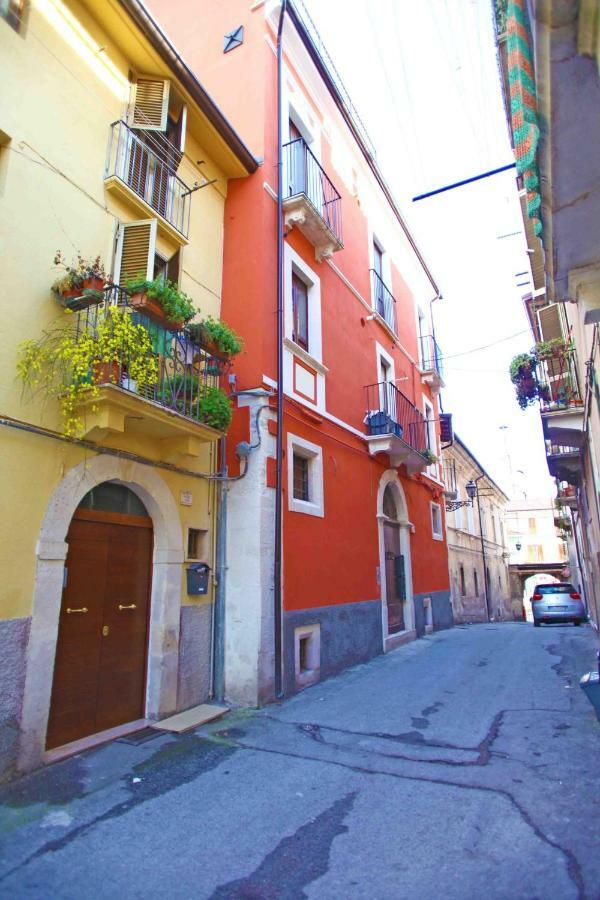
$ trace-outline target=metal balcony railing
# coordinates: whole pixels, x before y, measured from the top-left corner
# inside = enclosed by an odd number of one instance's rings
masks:
[[[366,386],[367,413],[365,419],[368,434],[372,436],[392,433],[403,440],[406,444],[419,453],[424,454],[428,448],[428,436],[427,423],[423,415],[419,411],[392,382],[382,382]]]
[[[189,232],[190,204],[191,195],[190,188],[174,173],[182,156],[164,140],[159,144],[154,132],[135,131],[129,128],[124,121],[120,120],[111,124],[105,170],[105,179],[116,177],[133,191],[174,228],[187,239]]]
[[[443,380],[443,355],[433,335],[419,336],[419,343],[420,363],[422,371],[435,371]]]
[[[372,288],[375,306],[376,311],[385,321],[392,330],[396,333],[396,303],[395,299],[376,270],[371,269]]]
[[[536,373],[540,390],[540,403],[542,412],[549,412],[564,409],[583,408],[583,397],[579,387],[576,362],[575,350],[559,350],[549,356],[539,359]]]
[[[193,338],[187,329],[171,331],[142,312],[137,310],[131,312],[133,323],[142,325],[149,334],[153,352],[158,362],[158,379],[153,386],[138,386],[129,375],[128,349],[124,346],[114,362],[99,365],[94,375],[97,384],[110,384],[198,422],[202,422],[198,401],[205,387],[218,387],[220,377],[226,364],[208,353],[201,343]],[[95,334],[99,324],[111,307],[125,308],[130,305],[129,292],[116,284],[105,287],[103,302],[75,313],[75,333]]]
[[[302,137],[283,145],[284,181],[284,198],[304,194],[318,214],[341,244],[342,235],[341,196]]]

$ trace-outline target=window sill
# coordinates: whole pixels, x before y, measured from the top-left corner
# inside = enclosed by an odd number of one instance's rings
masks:
[[[292,353],[312,368],[319,374],[326,375],[329,373],[329,369],[319,360],[312,356],[309,352],[305,350],[289,338],[285,336],[283,344]]]
[[[304,501],[291,497],[290,496],[289,507],[290,511],[318,517],[324,518],[324,507],[308,501]]]

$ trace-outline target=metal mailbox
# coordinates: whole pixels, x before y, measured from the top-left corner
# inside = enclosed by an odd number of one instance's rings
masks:
[[[208,590],[209,579],[211,568],[207,563],[195,563],[187,567],[186,571],[187,579],[187,594],[191,596],[206,595]]]

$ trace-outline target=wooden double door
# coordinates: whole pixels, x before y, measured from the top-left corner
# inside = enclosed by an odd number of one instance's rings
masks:
[[[51,702],[46,744],[49,749],[143,717],[150,600],[152,545],[152,524],[150,518],[88,509],[77,509],[67,535],[68,551],[59,625]]]

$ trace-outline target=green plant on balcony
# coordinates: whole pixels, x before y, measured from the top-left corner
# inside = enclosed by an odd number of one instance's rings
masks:
[[[438,462],[439,460],[438,456],[429,449],[427,449],[421,454],[425,458],[429,465],[433,464]]]
[[[509,372],[511,381],[515,387],[517,401],[521,409],[525,409],[537,399],[549,400],[549,393],[547,387],[538,385],[536,377],[537,356],[533,353],[522,353],[515,356],[510,363]]]
[[[197,403],[196,402],[198,419],[208,425],[220,431],[226,431],[231,421],[232,413],[231,404],[229,399],[225,393],[218,387],[201,385],[199,389]]]
[[[214,355],[219,355],[230,358],[240,353],[243,347],[243,339],[225,323],[209,316],[201,322],[189,324],[188,329],[191,338],[201,344]]]
[[[569,344],[562,337],[549,340],[550,341],[540,341],[535,344],[534,352],[538,360],[550,359],[562,353],[566,352],[569,348]]]
[[[570,534],[572,529],[570,519],[564,516],[554,518],[554,524],[556,528],[560,531],[565,534]]]
[[[158,381],[158,363],[147,331],[142,325],[134,324],[130,310],[111,306],[107,311],[100,311],[95,329],[81,331],[72,327],[72,323],[63,320],[53,328],[45,331],[40,338],[27,340],[20,346],[17,367],[18,375],[27,389],[58,399],[62,415],[64,435],[75,438],[83,431],[84,422],[80,413],[80,404],[91,401],[92,412],[100,393],[100,384],[107,379],[115,384],[126,363],[127,376],[139,389],[152,386]]]
[[[126,279],[125,288],[132,294],[132,305],[145,310],[149,316],[153,316],[153,306],[147,304],[147,300],[153,301],[164,314],[164,320],[180,327],[191,320],[197,312],[192,300],[187,294],[180,290],[175,283],[167,279],[158,278],[149,281],[138,275],[138,278]]]

